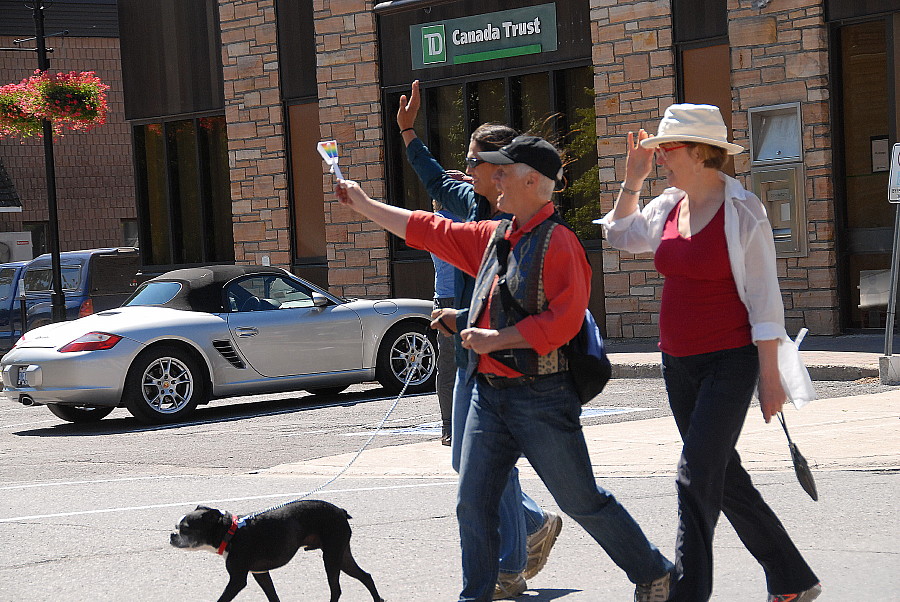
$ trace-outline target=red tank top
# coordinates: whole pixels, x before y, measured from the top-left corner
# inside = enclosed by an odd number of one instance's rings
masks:
[[[667,217],[661,241],[654,258],[655,268],[665,277],[661,301],[659,322],[661,351],[674,356],[685,356],[741,347],[751,343],[751,330],[746,308],[738,294],[730,266],[724,227],[724,203],[710,223],[692,236],[685,238],[678,232],[679,201]]]

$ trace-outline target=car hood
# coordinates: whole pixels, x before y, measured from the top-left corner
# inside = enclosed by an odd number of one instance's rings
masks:
[[[155,306],[132,306],[107,310],[75,320],[51,324],[27,332],[15,348],[55,348],[66,344],[85,334],[92,332],[101,332],[114,334],[142,342],[152,333],[174,333],[187,326],[198,325],[207,322],[223,322],[222,318],[214,314],[181,310]]]

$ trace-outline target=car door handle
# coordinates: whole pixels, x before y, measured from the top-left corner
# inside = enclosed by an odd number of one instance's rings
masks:
[[[237,336],[242,337],[251,337],[257,335],[259,332],[257,328],[253,327],[236,327]]]

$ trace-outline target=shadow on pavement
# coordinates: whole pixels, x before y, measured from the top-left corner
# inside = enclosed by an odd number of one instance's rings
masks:
[[[357,404],[392,399],[381,387],[362,391],[346,392],[335,395],[315,395],[296,392],[287,397],[270,400],[261,400],[255,399],[242,402],[240,397],[212,400],[209,405],[201,406],[184,421],[171,424],[143,424],[130,415],[120,415],[116,417],[108,417],[96,423],[75,423],[63,422],[46,427],[13,432],[13,435],[28,437],[95,436],[159,430],[168,430],[222,422],[228,422],[254,418],[263,415],[288,414],[330,407],[350,407]],[[49,412],[46,408],[37,407],[33,410]]]

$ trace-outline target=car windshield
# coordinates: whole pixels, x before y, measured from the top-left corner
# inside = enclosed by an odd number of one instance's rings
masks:
[[[14,279],[17,272],[16,268],[4,268],[0,270],[0,299],[7,299],[14,293],[16,285]]]
[[[124,303],[124,306],[136,306],[161,305],[170,301],[178,294],[181,289],[181,284],[177,282],[146,282]]]

